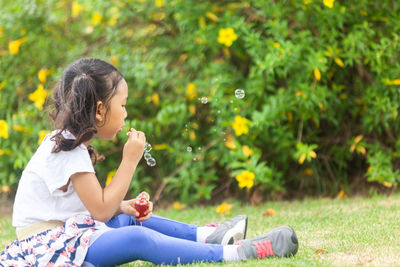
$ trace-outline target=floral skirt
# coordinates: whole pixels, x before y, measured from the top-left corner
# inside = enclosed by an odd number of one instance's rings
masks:
[[[98,228],[102,228],[102,223],[95,220],[91,217],[86,215],[77,215],[67,220],[64,225],[59,227],[42,232],[23,240],[16,240],[6,247],[0,254],[0,266],[81,266],[84,260],[90,243],[90,239],[92,235]]]

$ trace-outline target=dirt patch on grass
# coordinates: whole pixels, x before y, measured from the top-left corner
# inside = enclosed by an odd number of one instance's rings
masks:
[[[334,266],[352,266],[356,265],[361,266],[399,266],[399,259],[398,257],[399,253],[398,249],[391,247],[385,247],[383,248],[370,248],[362,250],[357,250],[350,252],[343,253],[343,252],[328,253],[324,255],[325,259],[332,261]]]

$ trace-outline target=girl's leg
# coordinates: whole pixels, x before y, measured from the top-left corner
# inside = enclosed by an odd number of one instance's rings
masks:
[[[219,245],[200,243],[168,236],[145,227],[133,226],[113,229],[102,234],[94,243],[90,245],[85,261],[97,266],[106,266],[122,264],[136,260],[140,260],[149,261],[156,264],[183,264],[195,262],[218,262],[223,260],[223,246]]]
[[[142,226],[151,229],[168,236],[194,241],[196,241],[197,229],[198,225],[191,224],[187,224],[161,217],[156,215],[152,215],[148,220],[142,222]],[[106,223],[108,227],[115,228],[119,228],[125,226],[136,225],[140,226],[140,222],[135,220],[133,216],[128,216],[124,214],[116,216]]]

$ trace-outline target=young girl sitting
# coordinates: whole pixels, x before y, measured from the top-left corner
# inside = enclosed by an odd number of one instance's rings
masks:
[[[135,199],[124,200],[136,168],[143,154],[146,140],[144,132],[132,129],[124,146],[121,163],[112,181],[103,189],[98,181],[93,167],[97,159],[95,149],[89,145],[94,138],[111,140],[126,127],[124,121],[127,116],[125,107],[128,96],[128,86],[120,72],[112,65],[96,58],[84,58],[76,61],[66,68],[53,94],[54,108],[52,115],[56,129],[44,139],[24,170],[18,186],[13,210],[13,224],[16,228],[17,239],[3,250],[0,255],[0,266],[105,266],[116,265],[138,260],[149,261],[156,264],[183,264],[197,262],[237,261],[255,258],[290,256],[296,254],[298,247],[297,237],[293,229],[287,226],[280,227],[262,236],[246,240],[247,216],[241,214],[230,221],[203,226],[190,225],[153,215],[151,201],[142,218],[134,206]],[[141,193],[142,197],[149,201],[149,194]]]

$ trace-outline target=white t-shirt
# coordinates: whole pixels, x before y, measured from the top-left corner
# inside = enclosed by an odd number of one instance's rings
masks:
[[[55,142],[49,139],[58,131],[53,131],[51,134],[47,135],[31,159],[22,174],[18,187],[15,199],[13,211],[13,226],[19,229],[41,221],[57,220],[64,221],[76,214],[90,214],[78,196],[71,181],[66,192],[58,189],[66,185],[73,174],[80,172],[95,172],[87,149],[83,144],[70,151],[63,151],[56,153],[51,152],[54,146]],[[76,139],[70,132],[64,132],[64,136],[69,139]]]

